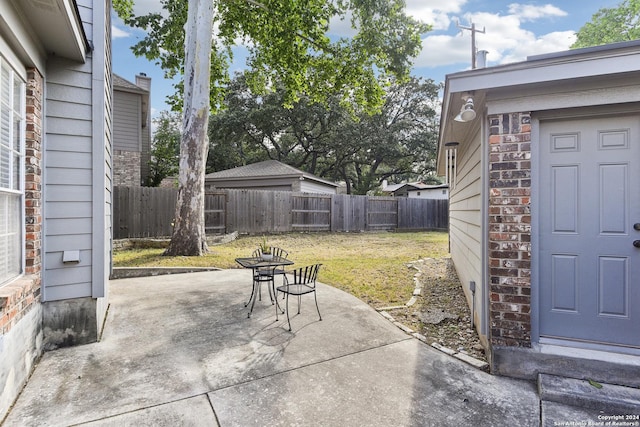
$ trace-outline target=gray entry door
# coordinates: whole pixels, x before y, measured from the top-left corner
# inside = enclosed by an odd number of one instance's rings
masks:
[[[539,336],[635,347],[640,347],[640,249],[633,246],[635,239],[640,246],[640,231],[633,228],[635,223],[640,229],[640,116],[633,116],[540,122],[540,164],[539,195],[540,199],[539,272],[540,299],[539,310]]]

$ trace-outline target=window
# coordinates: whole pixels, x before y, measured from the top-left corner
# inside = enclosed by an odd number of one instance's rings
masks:
[[[446,195],[446,191],[447,193],[446,189],[444,190],[442,190],[442,194],[445,195]]]
[[[23,239],[22,227],[23,221],[23,199],[24,187],[23,183],[25,124],[25,84],[4,59],[0,55],[0,285],[20,275],[22,271],[23,247],[22,243]]]

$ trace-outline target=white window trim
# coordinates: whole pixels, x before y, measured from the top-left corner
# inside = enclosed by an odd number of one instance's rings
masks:
[[[18,157],[18,188],[16,191],[13,174],[14,162],[14,153],[12,150],[9,160],[9,188],[0,187],[0,193],[8,195],[17,195],[19,205],[20,217],[17,231],[19,242],[20,257],[18,269],[18,273],[14,276],[7,276],[4,282],[0,283],[0,286],[10,283],[23,276],[25,268],[25,187],[26,121],[26,80],[20,72],[21,70],[26,76],[26,69],[16,70],[11,61],[7,60],[3,52],[0,56],[0,67],[8,67],[10,74],[10,85],[9,104],[11,108],[10,112],[9,145],[14,137],[14,128],[13,124],[14,114],[13,105],[14,89],[15,91],[14,83],[16,78],[21,81],[20,90],[20,104],[19,108],[21,115],[21,124],[20,129]],[[11,254],[9,252],[6,257],[11,258]],[[5,95],[0,92],[0,96]]]

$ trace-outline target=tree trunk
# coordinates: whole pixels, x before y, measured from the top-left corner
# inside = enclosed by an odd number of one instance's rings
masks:
[[[199,256],[207,251],[204,214],[204,179],[208,149],[208,138],[207,133],[209,113],[210,73],[210,62],[212,42],[213,0],[188,0],[188,16],[185,28],[184,108],[183,125],[180,148],[179,173],[179,187],[173,234],[165,255]]]

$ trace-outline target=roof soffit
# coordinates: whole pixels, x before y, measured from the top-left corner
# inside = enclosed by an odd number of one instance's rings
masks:
[[[22,11],[22,16],[29,28],[37,37],[47,54],[58,56],[82,62],[86,61],[86,56],[89,46],[80,18],[75,0],[13,0],[14,4]]]

